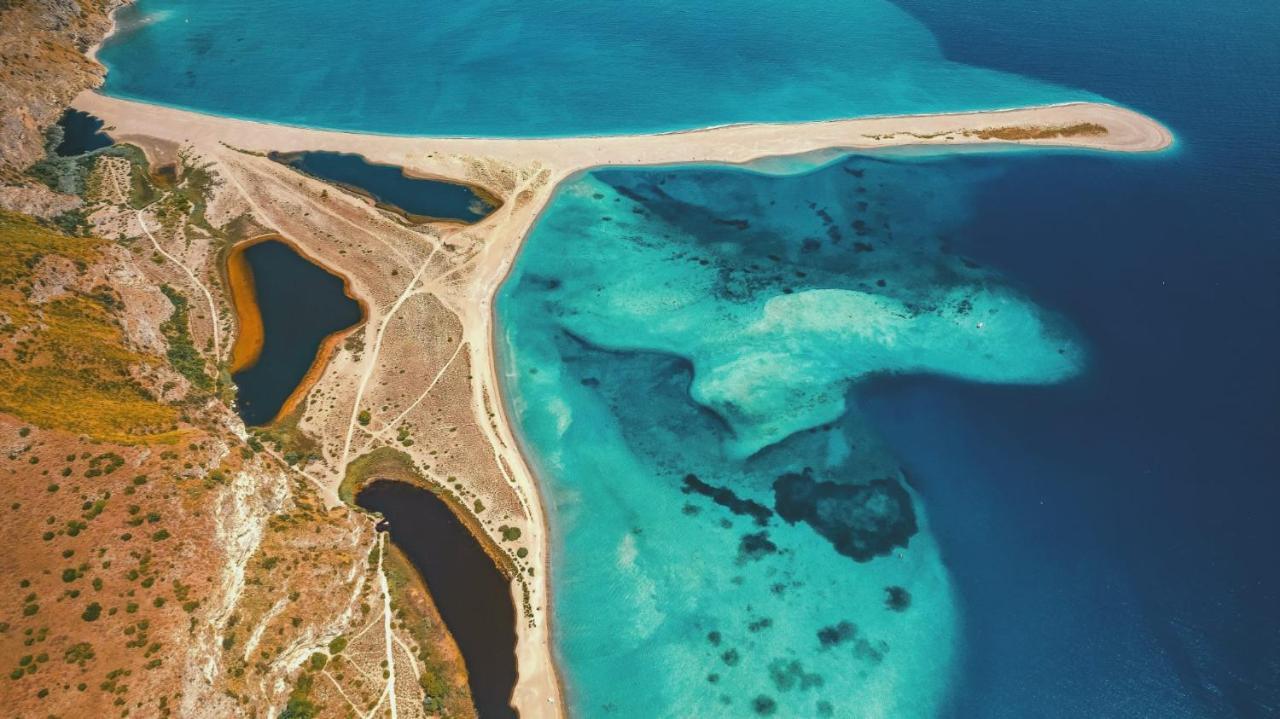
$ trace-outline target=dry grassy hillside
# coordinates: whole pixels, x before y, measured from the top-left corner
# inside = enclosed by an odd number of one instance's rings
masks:
[[[146,716],[342,717],[388,709],[382,681],[389,652],[414,671],[396,686],[399,716],[475,716],[459,655],[422,584],[398,552],[387,551],[370,518],[345,506],[329,507],[315,485],[292,465],[303,461],[308,440],[287,426],[249,434],[237,420],[218,335],[233,331],[216,261],[228,245],[261,228],[235,217],[215,228],[203,215],[216,180],[185,160],[158,174],[136,148],[117,147],[77,159],[44,158],[29,180],[67,187],[79,205],[45,219],[0,210],[0,476],[6,493],[0,516],[0,652],[0,697],[6,717]]]

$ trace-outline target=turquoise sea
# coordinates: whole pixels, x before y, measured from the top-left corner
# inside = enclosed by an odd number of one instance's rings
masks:
[[[557,535],[554,593],[572,701],[588,716],[936,716],[947,695],[959,647],[955,594],[922,506],[892,455],[845,397],[853,386],[885,373],[930,373],[973,381],[1037,385],[1069,379],[1083,368],[1086,353],[1064,321],[1043,311],[989,270],[949,250],[945,237],[966,222],[972,185],[988,172],[939,167],[937,158],[847,159],[811,172],[782,176],[719,168],[596,171],[567,184],[539,223],[499,299],[509,399],[541,476],[557,477],[546,489]],[[663,668],[637,674],[638,665]]]
[[[763,0],[568,4],[551,0],[497,0],[445,5],[399,0],[371,5],[348,2],[205,2],[201,0],[141,0],[118,14],[121,30],[99,53],[109,70],[107,91],[118,96],[247,118],[363,132],[458,136],[552,136],[667,130],[748,121],[781,121],[1003,107],[1091,98],[1089,93],[945,60],[930,32],[904,10],[885,0],[767,2]]]
[[[507,398],[547,499],[553,540],[556,644],[575,717],[729,716],[970,717],[1280,717],[1280,526],[1273,518],[1280,496],[1280,133],[1280,5],[1242,0],[1032,3],[956,0],[833,3],[649,2],[571,8],[544,2],[431,7],[401,0],[368,8],[341,3],[142,2],[122,18],[125,31],[105,48],[109,93],[230,115],[372,132],[522,136],[668,129],[705,124],[975,108],[1104,97],[1153,115],[1177,133],[1178,148],[1151,158],[1043,151],[876,155],[731,168],[704,166],[594,170],[565,184],[531,236],[497,302]]]

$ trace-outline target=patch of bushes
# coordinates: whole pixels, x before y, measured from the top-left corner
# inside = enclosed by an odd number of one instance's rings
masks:
[[[185,297],[166,284],[160,286],[161,290],[174,306],[174,310],[170,318],[163,323],[160,328],[169,346],[166,356],[171,365],[195,387],[206,392],[213,388],[213,380],[206,374],[205,359],[196,349],[190,335],[189,322],[189,305]]]

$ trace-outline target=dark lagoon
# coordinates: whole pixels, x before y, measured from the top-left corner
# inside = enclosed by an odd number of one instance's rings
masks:
[[[111,146],[114,142],[108,135],[101,131],[104,125],[103,121],[88,113],[68,108],[57,122],[63,133],[60,142],[54,150],[57,155],[66,157],[80,155],[95,150]]]
[[[433,179],[407,176],[402,167],[370,163],[360,155],[344,153],[318,152],[272,153],[273,159],[319,179],[330,181],[371,197],[380,205],[401,211],[413,219],[450,220],[473,224],[486,217],[495,209],[496,201],[465,185]]]
[[[360,491],[355,500],[364,509],[380,513],[387,519],[383,526],[397,547],[408,557],[423,579],[447,627],[457,643],[467,668],[472,696],[481,719],[515,719],[519,714],[509,705],[516,680],[516,614],[508,582],[478,542],[443,501],[429,491],[403,482],[376,480]]]
[[[328,337],[357,323],[363,318],[359,304],[346,294],[343,280],[308,260],[283,241],[269,240],[234,251],[230,262],[233,287],[237,284],[238,275],[248,274],[246,285],[252,288],[252,297],[237,297],[237,311],[241,316],[242,329],[252,323],[244,315],[256,311],[261,317],[261,345],[255,359],[232,374],[238,389],[237,410],[246,424],[252,426],[267,424],[279,414],[299,386],[305,383]],[[240,253],[242,264],[234,253]]]

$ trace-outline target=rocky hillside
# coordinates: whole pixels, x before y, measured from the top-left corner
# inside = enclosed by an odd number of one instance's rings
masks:
[[[0,0],[0,136],[0,180],[11,181],[24,169],[43,157],[44,130],[57,120],[62,111],[80,91],[100,84],[104,75],[103,67],[85,56],[85,52],[108,32],[110,25],[109,13],[124,0]]]

